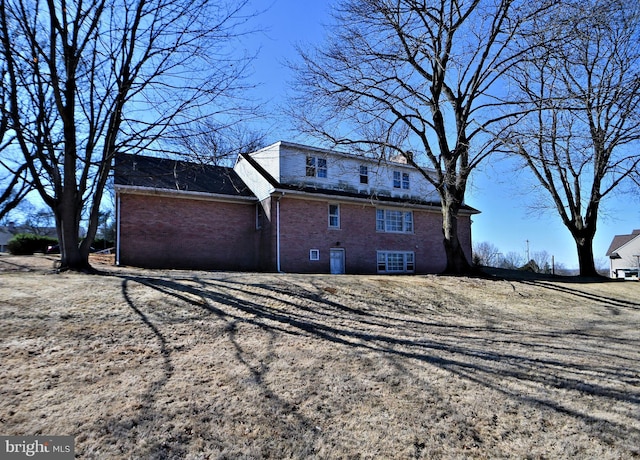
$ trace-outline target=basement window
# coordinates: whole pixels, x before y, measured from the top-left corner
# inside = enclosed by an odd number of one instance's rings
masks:
[[[377,251],[377,269],[379,273],[413,273],[415,270],[415,256],[413,252],[403,252],[381,251]]]

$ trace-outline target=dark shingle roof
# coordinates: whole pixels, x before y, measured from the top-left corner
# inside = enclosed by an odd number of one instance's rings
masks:
[[[197,192],[247,197],[253,196],[253,194],[232,168],[220,166],[206,165],[177,160],[136,155],[122,154],[116,156],[114,178],[116,185],[122,185],[167,190]]]
[[[626,235],[615,235],[605,256],[610,256],[617,250],[626,244],[640,235],[640,229],[636,230],[633,230],[632,234]]]

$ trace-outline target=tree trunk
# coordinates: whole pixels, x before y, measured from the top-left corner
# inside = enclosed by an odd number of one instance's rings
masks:
[[[595,277],[600,276],[595,267],[593,251],[593,240],[596,232],[582,232],[579,234],[573,234],[576,243],[579,265],[579,274],[583,277]]]
[[[460,243],[458,235],[458,230],[457,209],[455,205],[443,203],[443,207],[442,211],[443,217],[443,225],[444,245],[447,262],[444,273],[457,275],[468,274],[473,270]]]
[[[80,249],[80,239],[79,232],[80,224],[75,207],[69,206],[62,204],[55,209],[56,223],[58,233],[61,258],[61,264],[60,268],[63,270],[70,270],[87,272],[91,270],[88,258],[89,252],[88,247],[85,251]]]

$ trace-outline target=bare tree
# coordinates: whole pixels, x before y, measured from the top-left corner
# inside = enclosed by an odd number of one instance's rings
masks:
[[[42,199],[54,212],[64,268],[84,270],[89,268],[88,253],[97,230],[101,200],[116,152],[134,153],[157,148],[156,140],[194,119],[229,113],[229,105],[244,87],[242,78],[248,56],[235,57],[232,42],[244,33],[252,14],[248,9],[248,0],[109,0],[24,2],[20,0],[0,0],[0,62],[9,126],[26,164],[33,184]],[[83,215],[88,217],[87,237],[80,243],[80,225]]]
[[[508,47],[520,28],[543,2],[528,2],[512,0],[439,0],[428,2],[421,0],[345,0],[335,9],[336,26],[327,45],[312,51],[300,51],[303,64],[298,66],[298,97],[293,100],[292,111],[298,118],[301,128],[336,144],[351,145],[371,154],[400,154],[433,185],[439,194],[442,206],[444,245],[447,257],[446,272],[465,273],[470,267],[458,238],[457,217],[463,205],[470,173],[494,150],[495,145],[485,135],[488,126],[498,121],[495,108],[500,103],[498,83],[504,72],[519,59]]]
[[[51,232],[54,221],[54,217],[53,214],[49,208],[38,208],[29,204],[30,211],[26,215],[22,226],[26,232],[36,235],[48,236],[52,236]],[[28,203],[26,200],[24,203]]]
[[[551,273],[551,255],[545,250],[540,251],[536,251],[531,254],[531,260],[535,262],[541,273]]]
[[[523,256],[519,253],[514,251],[510,251],[505,254],[500,258],[499,265],[500,268],[511,269],[519,269],[525,264],[525,260]]]
[[[520,156],[529,167],[575,240],[581,276],[597,276],[592,246],[598,223],[600,206],[604,199],[626,181],[637,180],[640,155],[640,4],[621,0],[563,0],[553,15],[538,18],[524,42],[530,58],[510,70],[512,88],[518,88],[513,100],[521,100],[524,115],[501,136],[505,146]]]
[[[231,166],[239,154],[253,152],[265,146],[265,134],[250,130],[241,124],[223,124],[208,120],[198,120],[178,130],[168,144],[181,155],[192,161],[200,164],[221,165]]]
[[[487,242],[480,242],[473,245],[473,260],[474,264],[479,266],[494,267],[498,266],[498,264],[502,255],[500,251],[494,244]]]

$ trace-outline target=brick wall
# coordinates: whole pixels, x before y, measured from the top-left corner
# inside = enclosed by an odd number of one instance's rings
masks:
[[[154,268],[190,268],[232,270],[257,270],[259,266],[259,233],[255,227],[255,204],[248,204],[174,198],[148,195],[120,194],[120,264]]]
[[[430,212],[423,210],[414,210],[414,233],[410,234],[376,232],[376,206],[340,203],[340,229],[328,229],[328,202],[291,198],[286,196],[281,200],[280,211],[281,241],[281,269],[286,272],[297,272],[306,273],[313,272],[326,273],[330,272],[329,252],[330,248],[340,248],[345,250],[345,264],[347,273],[377,273],[377,250],[404,251],[415,252],[416,273],[437,273],[443,271],[446,265],[446,257],[443,246],[442,219],[440,212]],[[462,243],[470,258],[471,250],[470,221],[468,217],[462,217],[459,223]],[[309,261],[309,253],[310,249],[320,250],[320,261]]]
[[[471,216],[458,216],[458,235],[460,242],[462,246],[468,262],[471,264],[472,262],[472,241],[471,220]]]

